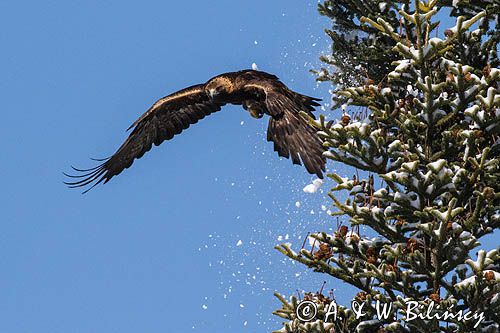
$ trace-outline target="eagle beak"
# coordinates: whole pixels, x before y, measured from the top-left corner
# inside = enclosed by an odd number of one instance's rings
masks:
[[[209,91],[209,95],[212,99],[213,98],[217,95],[217,90],[215,89],[210,89]]]

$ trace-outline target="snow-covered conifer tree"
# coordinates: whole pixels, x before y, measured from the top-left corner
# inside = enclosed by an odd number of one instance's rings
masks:
[[[299,249],[284,244],[276,247],[283,254],[319,272],[331,276],[332,284],[345,282],[360,290],[354,298],[364,314],[357,317],[350,304],[338,304],[337,320],[326,316],[334,296],[316,292],[287,297],[276,294],[283,306],[274,313],[286,320],[280,332],[498,332],[500,328],[500,249],[481,248],[480,239],[500,227],[500,63],[498,58],[500,2],[496,0],[482,1],[331,1],[320,4],[320,12],[334,19],[334,29],[328,32],[333,41],[333,55],[322,59],[335,68],[319,69],[320,80],[334,83],[334,107],[343,105],[337,121],[323,118],[313,122],[329,149],[326,156],[334,162],[352,166],[354,175],[330,174],[333,185],[329,194],[337,210],[325,225],[341,222],[334,234],[320,232],[309,236],[316,240],[313,245]],[[314,303],[319,311],[311,322],[297,317],[297,306],[304,300]],[[437,20],[450,12],[454,18],[454,26],[444,28]],[[377,302],[393,305],[384,317],[377,313]],[[340,193],[348,193],[347,200],[340,200]]]

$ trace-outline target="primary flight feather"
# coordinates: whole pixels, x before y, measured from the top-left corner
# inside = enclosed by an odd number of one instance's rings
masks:
[[[254,118],[260,118],[265,114],[270,116],[266,140],[274,142],[274,149],[280,156],[291,159],[294,164],[303,164],[308,172],[322,178],[326,161],[323,155],[324,147],[315,130],[299,113],[303,111],[314,117],[312,112],[320,99],[307,96],[292,91],[275,76],[261,71],[249,70],[220,74],[203,84],[195,85],[181,90],[158,100],[128,128],[132,130],[127,139],[110,158],[100,161],[103,163],[91,169],[81,169],[73,168],[79,175],[65,175],[77,180],[64,183],[71,187],[90,186],[86,191],[101,183],[106,183],[113,177],[132,165],[133,161],[142,157],[154,144],[158,146],[165,140],[169,140],[206,116],[218,111],[226,104],[242,105]]]

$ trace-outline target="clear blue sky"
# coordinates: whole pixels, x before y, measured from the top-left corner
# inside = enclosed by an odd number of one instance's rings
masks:
[[[272,248],[281,234],[297,246],[307,232],[325,228],[325,215],[319,205],[329,203],[324,194],[306,195],[301,191],[313,178],[287,160],[280,161],[265,140],[265,121],[256,121],[238,107],[231,107],[200,122],[175,140],[157,147],[120,176],[84,196],[63,186],[63,171],[69,171],[70,164],[83,167],[93,165],[88,157],[104,157],[113,152],[126,136],[125,129],[159,97],[223,72],[250,67],[254,61],[262,69],[276,74],[294,90],[328,99],[327,84],[318,89],[309,70],[317,65],[320,52],[328,52],[328,41],[323,32],[328,22],[317,14],[315,1],[292,3],[288,1],[222,1],[53,1],[1,2],[0,7],[0,86],[2,121],[0,125],[2,158],[1,177],[2,231],[0,235],[0,332],[63,332],[196,332],[269,331],[280,327],[280,319],[270,314],[281,305],[271,294],[276,290],[290,295],[298,288],[318,290],[323,278],[291,264]],[[302,201],[301,209],[295,208],[295,201]]]
[[[270,314],[281,305],[272,295],[275,290],[290,295],[297,289],[318,290],[324,277],[286,260],[273,247],[281,236],[298,248],[307,231],[327,230],[336,226],[320,208],[330,202],[323,193],[306,194],[301,191],[313,178],[287,160],[280,161],[265,140],[265,121],[257,121],[235,106],[207,118],[172,141],[157,147],[118,177],[84,196],[63,186],[62,171],[69,171],[69,164],[84,167],[93,165],[87,158],[109,156],[126,137],[125,129],[157,98],[225,71],[247,68],[254,62],[262,69],[276,74],[294,90],[329,100],[327,84],[318,87],[308,69],[319,66],[318,55],[329,52],[329,43],[323,32],[329,22],[316,13],[316,1],[223,1],[48,1],[4,2],[0,3],[0,88],[2,119],[0,126],[2,159],[0,200],[2,209],[0,241],[0,332],[18,333],[117,332],[260,332],[280,328],[281,320]],[[336,288],[338,300],[349,300],[344,283],[328,281],[327,289]]]

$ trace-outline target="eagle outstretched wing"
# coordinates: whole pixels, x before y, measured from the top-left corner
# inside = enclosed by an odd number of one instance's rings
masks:
[[[159,145],[164,141],[170,139],[208,115],[221,109],[222,104],[211,100],[204,90],[204,84],[189,87],[160,99],[147,111],[128,128],[134,128],[129,136],[116,152],[109,158],[99,161],[103,163],[92,169],[72,169],[83,174],[77,175],[66,175],[77,180],[64,183],[71,187],[81,187],[94,183],[84,193],[88,191],[101,182],[107,183],[112,178],[131,166],[134,160],[140,158],[151,149],[152,144]]]
[[[274,144],[274,149],[280,157],[291,158],[293,164],[303,164],[309,173],[316,174],[319,178],[323,178],[323,173],[325,170],[326,159],[323,155],[325,149],[321,140],[318,136],[315,129],[300,115],[300,111],[309,112],[312,103],[316,104],[313,99],[307,96],[296,94],[297,96],[293,99],[283,95],[268,94],[267,101],[267,106],[272,115],[269,120],[267,135],[267,141],[272,141]]]

